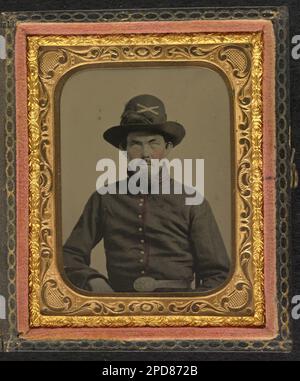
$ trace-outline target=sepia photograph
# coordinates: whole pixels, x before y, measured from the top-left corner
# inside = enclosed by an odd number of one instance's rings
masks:
[[[233,245],[232,236],[233,228],[233,182],[232,102],[228,84],[219,72],[207,66],[172,65],[150,66],[143,67],[99,68],[85,68],[74,73],[66,80],[59,95],[59,114],[61,178],[62,237],[64,270],[68,280],[78,288],[95,293],[132,292],[136,293],[169,292],[208,292],[221,287],[228,278],[231,270]],[[156,171],[153,160],[168,160],[169,166],[163,164]],[[146,164],[144,171],[139,162],[134,168],[131,161],[143,159]],[[150,188],[157,179],[158,189]],[[191,190],[202,196],[198,198],[192,195]],[[144,173],[146,185],[141,184]],[[162,189],[168,181],[168,189]]]
[[[0,14],[0,76],[3,83],[0,100],[1,187],[2,215],[0,270],[0,325],[2,350],[8,352],[58,351],[71,352],[116,353],[169,352],[204,353],[229,352],[286,353],[292,350],[294,339],[292,319],[297,319],[297,297],[291,294],[291,195],[298,185],[297,154],[293,141],[289,104],[294,98],[289,93],[289,56],[297,51],[297,40],[289,37],[289,9],[285,6],[212,8],[109,9],[4,12]],[[296,42],[291,51],[288,41]]]
[[[18,228],[28,231],[18,237],[18,286],[20,302],[20,324],[24,327],[52,329],[89,329],[102,337],[122,328],[126,337],[137,326],[136,335],[148,335],[147,328],[153,328],[158,337],[162,332],[179,335],[188,327],[187,336],[211,335],[210,328],[239,328],[245,338],[250,327],[274,333],[276,306],[269,301],[276,287],[274,273],[275,259],[273,250],[275,231],[265,234],[265,227],[275,226],[272,212],[274,203],[274,98],[265,96],[275,91],[272,75],[262,77],[263,71],[274,67],[274,41],[270,22],[262,20],[255,24],[245,21],[230,25],[230,33],[226,22],[183,22],[181,31],[177,31],[178,22],[130,24],[133,29],[124,29],[126,23],[114,24],[55,25],[52,33],[47,33],[49,25],[22,25],[17,32],[18,72],[18,162],[24,165],[18,169]]]

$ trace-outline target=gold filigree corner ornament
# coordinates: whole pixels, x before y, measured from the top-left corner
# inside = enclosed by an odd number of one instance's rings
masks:
[[[262,39],[261,33],[224,34],[220,33],[194,34],[92,36],[28,36],[28,93],[29,157],[30,257],[29,267],[30,273],[30,326],[71,327],[169,326],[262,326],[264,322],[263,226],[262,157]],[[233,185],[235,210],[235,267],[231,278],[223,288],[209,295],[195,295],[164,297],[157,295],[152,297],[112,295],[101,297],[83,295],[67,286],[59,272],[56,229],[61,222],[57,221],[55,181],[56,165],[54,141],[56,132],[55,119],[55,95],[61,84],[73,71],[87,68],[91,65],[114,65],[118,64],[145,65],[151,62],[164,65],[172,62],[210,67],[221,74],[230,91],[234,118],[234,171],[236,180]]]

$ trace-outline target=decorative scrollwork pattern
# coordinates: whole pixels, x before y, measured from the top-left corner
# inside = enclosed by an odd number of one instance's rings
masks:
[[[262,159],[262,34],[254,33],[232,34],[139,35],[89,36],[28,36],[28,113],[30,149],[30,321],[31,326],[212,326],[262,326],[264,322],[263,270]],[[54,99],[56,86],[72,70],[104,63],[113,65],[120,62],[128,64],[155,62],[163,64],[170,62],[188,62],[213,68],[222,74],[232,92],[235,124],[234,128],[235,174],[235,206],[236,210],[235,231],[235,268],[229,282],[214,294],[164,297],[155,295],[155,299],[147,297],[114,295],[99,297],[80,294],[67,286],[59,273],[56,246],[56,226],[54,177],[56,168],[53,135],[55,131],[54,120]]]

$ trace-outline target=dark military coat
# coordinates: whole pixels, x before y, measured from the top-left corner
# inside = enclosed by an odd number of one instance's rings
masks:
[[[115,292],[135,292],[134,282],[140,277],[150,277],[156,280],[172,280],[181,282],[181,286],[178,290],[173,284],[172,290],[159,287],[156,291],[192,291],[191,284],[195,276],[196,280],[194,291],[204,291],[218,286],[225,281],[229,273],[230,261],[212,211],[206,198],[200,205],[186,205],[186,194],[108,194],[102,195],[95,191],[90,197],[77,223],[65,244],[63,249],[65,272],[70,281],[78,287],[89,291],[89,280],[98,277],[105,278]],[[103,238],[107,265],[108,279],[90,266],[90,254],[95,245]],[[185,290],[182,289],[182,280],[186,285]]]

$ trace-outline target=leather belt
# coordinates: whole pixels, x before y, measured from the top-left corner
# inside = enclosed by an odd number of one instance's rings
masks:
[[[157,280],[151,277],[138,277],[134,282],[133,286],[136,291],[141,292],[149,292],[153,291],[157,289],[173,289],[171,288],[178,289],[187,289],[191,287],[191,283],[189,281],[181,280]]]

